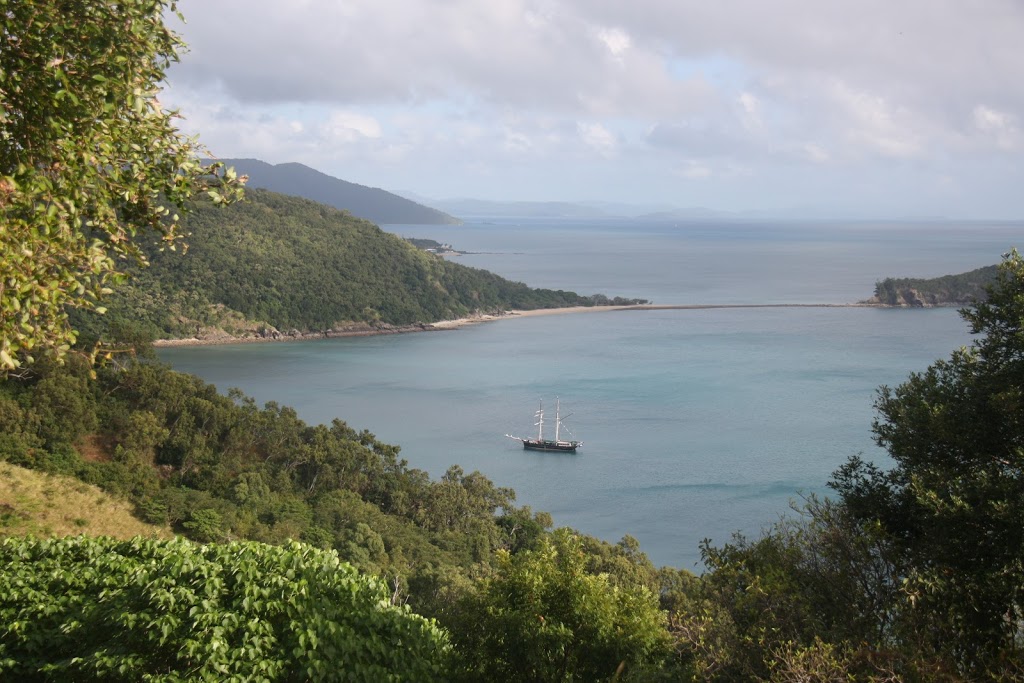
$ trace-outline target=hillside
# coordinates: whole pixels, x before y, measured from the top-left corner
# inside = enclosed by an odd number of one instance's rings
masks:
[[[976,301],[983,301],[986,297],[985,287],[993,282],[998,268],[993,265],[959,274],[927,279],[911,278],[888,278],[876,283],[874,297],[864,302],[888,306],[901,307],[960,306],[969,305]]]
[[[221,209],[204,204],[196,206],[186,222],[188,251],[161,251],[149,245],[150,268],[133,270],[133,277],[106,300],[107,315],[73,312],[74,324],[84,331],[85,342],[100,336],[159,338],[289,335],[349,330],[376,331],[510,309],[529,309],[630,302],[606,300],[602,295],[587,297],[571,292],[537,289],[430,254],[364,220],[315,202],[262,190],[248,190],[246,201]]]
[[[224,163],[235,168],[238,173],[248,175],[247,188],[266,189],[284,194],[302,197],[346,211],[357,217],[379,224],[458,224],[460,220],[441,211],[431,208],[384,190],[360,185],[336,178],[299,163],[286,163],[274,165],[255,159],[223,159]]]
[[[131,503],[107,493],[95,486],[71,477],[55,475],[28,469],[0,461],[0,537],[9,535],[60,536],[80,534],[102,535],[125,539],[137,536],[169,538],[173,535],[167,526],[148,524],[134,517]]]

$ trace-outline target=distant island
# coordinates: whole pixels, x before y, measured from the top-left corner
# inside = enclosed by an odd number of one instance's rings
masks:
[[[987,295],[985,287],[993,282],[996,276],[997,266],[993,265],[980,268],[964,273],[927,279],[915,278],[888,278],[876,283],[874,296],[861,303],[895,307],[922,307],[965,306],[985,299]]]

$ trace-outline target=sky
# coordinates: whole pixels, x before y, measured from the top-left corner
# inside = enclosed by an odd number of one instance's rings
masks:
[[[186,24],[170,21],[190,47],[171,70],[161,102],[181,112],[181,130],[196,135],[216,156],[256,158],[272,163],[299,162],[348,181],[427,198],[618,202],[655,207],[705,207],[725,211],[804,212],[835,216],[1024,219],[1024,2],[1018,0],[298,0],[179,0]]]

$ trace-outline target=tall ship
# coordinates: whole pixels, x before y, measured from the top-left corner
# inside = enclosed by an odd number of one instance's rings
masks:
[[[526,438],[506,434],[507,437],[520,441],[523,445],[524,449],[529,450],[575,453],[582,445],[582,441],[570,440],[561,440],[560,435],[564,418],[560,415],[560,404],[556,398],[555,423],[555,430],[554,439],[544,439],[544,426],[545,422],[543,404],[542,400],[535,416],[539,421],[534,425],[538,427],[538,433],[536,438]]]

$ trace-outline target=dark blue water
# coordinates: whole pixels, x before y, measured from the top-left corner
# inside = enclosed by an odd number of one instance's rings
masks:
[[[519,502],[551,512],[557,522],[614,541],[626,534],[636,536],[655,563],[692,567],[699,561],[699,540],[726,541],[734,530],[754,534],[785,512],[801,494],[824,493],[829,474],[853,454],[885,461],[871,438],[872,403],[879,384],[894,384],[970,340],[966,327],[953,310],[885,310],[858,308],[755,308],[606,312],[509,319],[446,332],[291,343],[167,349],[160,354],[180,370],[197,373],[223,390],[237,386],[259,400],[292,405],[306,421],[325,422],[337,416],[402,448],[402,456],[437,477],[455,462],[516,490]],[[534,285],[653,298],[662,303],[835,303],[867,298],[876,279],[889,275],[939,275],[993,263],[1024,234],[1021,225],[901,226],[858,225],[845,227],[699,226],[688,229],[535,223],[527,226],[477,224],[450,228],[392,228],[400,234],[433,238],[479,253],[458,259]],[[558,396],[573,436],[585,442],[577,456],[526,452],[505,433],[534,434],[533,414],[541,398],[550,406]]]

